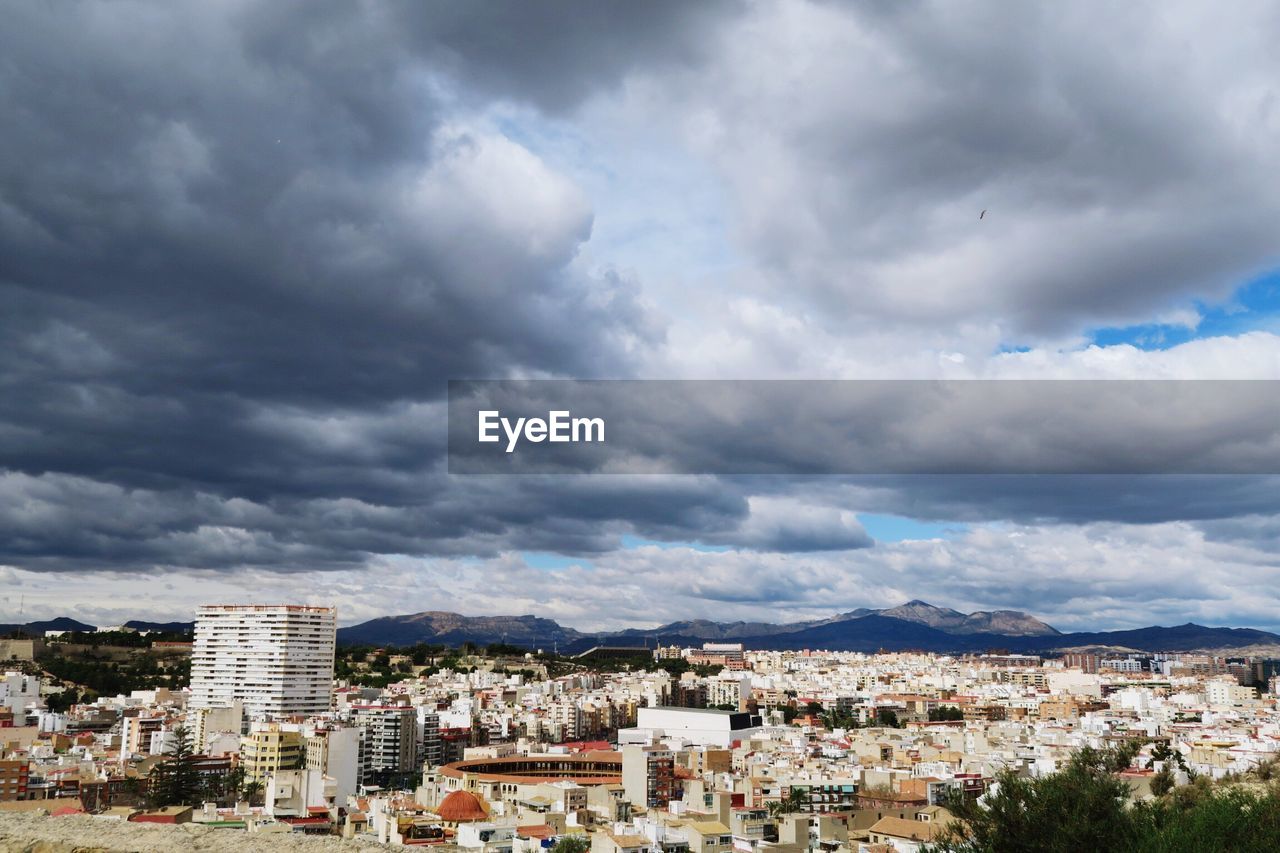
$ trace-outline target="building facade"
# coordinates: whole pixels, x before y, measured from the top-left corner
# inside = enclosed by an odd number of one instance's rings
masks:
[[[198,611],[193,645],[190,708],[229,707],[237,700],[242,702],[246,714],[255,717],[322,713],[330,709],[336,639],[336,608],[287,605],[202,606]]]

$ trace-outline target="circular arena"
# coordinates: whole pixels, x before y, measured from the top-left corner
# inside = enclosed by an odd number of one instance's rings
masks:
[[[621,754],[617,752],[599,751],[574,755],[554,756],[520,756],[466,760],[445,765],[439,769],[440,775],[470,788],[477,784],[526,785],[558,781],[567,781],[586,786],[620,784],[622,772]]]

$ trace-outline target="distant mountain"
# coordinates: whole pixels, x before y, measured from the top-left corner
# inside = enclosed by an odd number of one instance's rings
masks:
[[[975,651],[1007,646],[1007,637],[971,634],[956,635],[918,621],[872,613],[858,618],[835,621],[794,632],[743,639],[748,648],[790,650],[806,648],[863,652],[915,650],[928,651]]]
[[[979,611],[967,614],[915,600],[888,610],[853,610],[824,619],[793,623],[678,621],[654,628],[591,634],[560,626],[556,621],[530,616],[469,617],[440,611],[381,618],[338,630],[339,644],[410,645],[419,642],[459,645],[465,642],[481,644],[504,642],[529,648],[557,648],[562,652],[579,652],[595,646],[697,645],[710,641],[740,642],[752,649],[824,649],[842,651],[914,650],[963,653],[999,649],[1030,654],[1091,647],[1129,648],[1154,652],[1280,646],[1280,635],[1253,629],[1216,628],[1190,624],[1172,627],[1155,626],[1124,631],[1061,633],[1037,618],[1018,611]]]
[[[1058,648],[1076,648],[1102,646],[1173,652],[1238,648],[1254,645],[1280,645],[1280,635],[1255,629],[1241,628],[1209,627],[1191,623],[1169,627],[1155,626],[1136,629],[1104,632],[1084,632],[1058,635],[1047,647]]]
[[[97,627],[66,617],[60,617],[49,620],[35,621],[23,624],[0,624],[0,634],[8,634],[19,630],[36,637],[43,637],[46,632],[51,631],[65,632],[76,631],[94,632]]]
[[[675,637],[714,641],[736,641],[793,634],[825,626],[841,624],[875,615],[916,623],[940,630],[950,635],[997,634],[1012,636],[1052,636],[1060,634],[1056,629],[1025,613],[1010,610],[980,611],[967,614],[948,608],[940,608],[919,600],[914,600],[897,607],[881,610],[862,608],[823,619],[791,623],[732,622],[724,623],[707,620],[694,620],[673,622],[650,630],[628,629],[610,635],[619,638],[657,638],[669,644]]]
[[[948,608],[940,608],[919,600],[914,600],[898,607],[877,611],[879,615],[916,622],[954,634],[998,634],[1012,636],[1048,636],[1060,634],[1057,630],[1043,622],[1023,612],[1010,610],[978,611],[967,614]]]
[[[695,620],[677,621],[656,628],[594,633],[582,632],[534,615],[470,617],[442,610],[378,618],[338,630],[339,645],[412,645],[419,642],[449,645],[506,643],[531,649],[542,648],[575,653],[596,646],[698,645],[710,641],[742,642],[749,649],[822,649],[842,651],[914,650],[961,653],[1001,649],[1013,652],[1041,653],[1072,649],[1128,649],[1157,652],[1280,648],[1280,635],[1256,629],[1201,626],[1192,623],[1114,631],[1061,633],[1037,618],[1018,611],[1001,610],[966,613],[916,600],[885,610],[857,609],[817,620],[789,623]],[[0,635],[19,630],[38,637],[49,631],[94,631],[95,627],[65,616],[56,619],[0,626]],[[135,629],[185,633],[192,631],[193,623],[134,620],[124,624]]]
[[[406,646],[421,642],[454,645],[470,642],[479,644],[508,643],[529,648],[550,647],[569,644],[588,635],[566,628],[551,620],[530,615],[512,616],[469,617],[442,611],[429,611],[420,613],[380,618],[338,630],[338,643],[344,645],[365,644]]]
[[[674,622],[651,629],[627,629],[610,635],[617,637],[633,637],[638,639],[648,637],[667,637],[678,636],[695,638],[708,641],[735,641],[744,637],[754,637],[793,632],[819,623],[816,622],[792,623],[729,622],[723,623],[708,620],[689,620]]]
[[[994,632],[952,633],[919,622],[877,614],[785,634],[743,639],[747,648],[778,649],[814,648],[837,651],[918,650],[940,652],[978,652],[996,649],[1025,653],[1040,653],[1066,649],[1097,647],[1125,648],[1153,652],[1175,652],[1280,645],[1280,635],[1254,629],[1217,628],[1190,624],[1173,627],[1156,626],[1131,630],[1043,635],[1012,635]]]
[[[194,632],[194,622],[156,622],[137,620],[132,620],[124,623],[124,627],[140,631],[153,631],[169,633],[190,634]]]

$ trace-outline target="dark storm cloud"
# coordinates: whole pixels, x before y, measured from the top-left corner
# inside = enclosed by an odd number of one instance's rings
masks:
[[[681,75],[700,66],[739,7],[704,3],[531,4],[147,3],[11,5],[0,38],[0,564],[49,570],[148,567],[325,569],[359,566],[375,554],[490,555],[517,548],[590,556],[615,549],[624,535],[767,550],[833,551],[872,544],[851,513],[871,508],[942,517],[1179,517],[1180,507],[1264,512],[1275,492],[1252,485],[1139,487],[1108,496],[1084,487],[1056,503],[1048,486],[905,481],[819,485],[796,479],[641,478],[461,479],[444,474],[444,379],[514,375],[627,376],[636,353],[659,344],[665,327],[626,274],[584,272],[571,262],[592,230],[594,210],[575,186],[517,143],[476,130],[457,117],[496,98],[561,115],[638,72]],[[826,142],[820,122],[804,144],[839,173],[859,146],[879,155],[899,149],[902,135],[846,132]],[[1028,129],[1008,115],[992,127],[1032,163],[1062,153],[1055,133]],[[941,187],[977,167],[980,137],[942,156]],[[905,169],[923,168],[929,152],[915,148]],[[904,128],[911,135],[941,128],[922,119]],[[838,226],[847,234],[866,221],[861,213]],[[936,32],[912,50],[933,49]]]
[[[563,111],[593,94],[614,87],[628,70],[639,67],[649,70],[674,65],[691,64],[705,56],[712,33],[745,9],[747,4],[730,0],[690,3],[679,0],[639,3],[617,0],[589,3],[556,0],[542,3],[500,2],[479,4],[452,0],[432,5],[428,11],[411,4],[395,6],[391,13],[416,51],[427,56],[442,52],[441,65],[473,86],[503,97],[521,97],[551,111]]]
[[[0,467],[7,469],[0,560],[26,565],[346,565],[371,552],[471,552],[506,546],[512,523],[528,524],[529,545],[591,552],[617,540],[592,527],[603,517],[681,528],[701,517],[743,513],[741,499],[673,485],[658,500],[642,495],[582,506],[567,494],[561,513],[525,496],[454,490],[439,473],[440,448],[429,407],[448,377],[534,372],[605,375],[626,371],[625,348],[660,339],[661,327],[636,300],[636,285],[613,272],[588,276],[568,264],[591,230],[591,207],[574,187],[516,144],[447,126],[441,98],[506,97],[561,109],[618,80],[638,58],[684,58],[719,11],[711,6],[595,4],[572,16],[529,5],[200,4],[29,4],[11,8],[0,38],[0,301]]]

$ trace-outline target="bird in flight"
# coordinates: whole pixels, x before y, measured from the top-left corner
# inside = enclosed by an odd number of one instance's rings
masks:
[[[983,209],[980,214],[980,220],[984,218],[985,217],[986,209]]]

